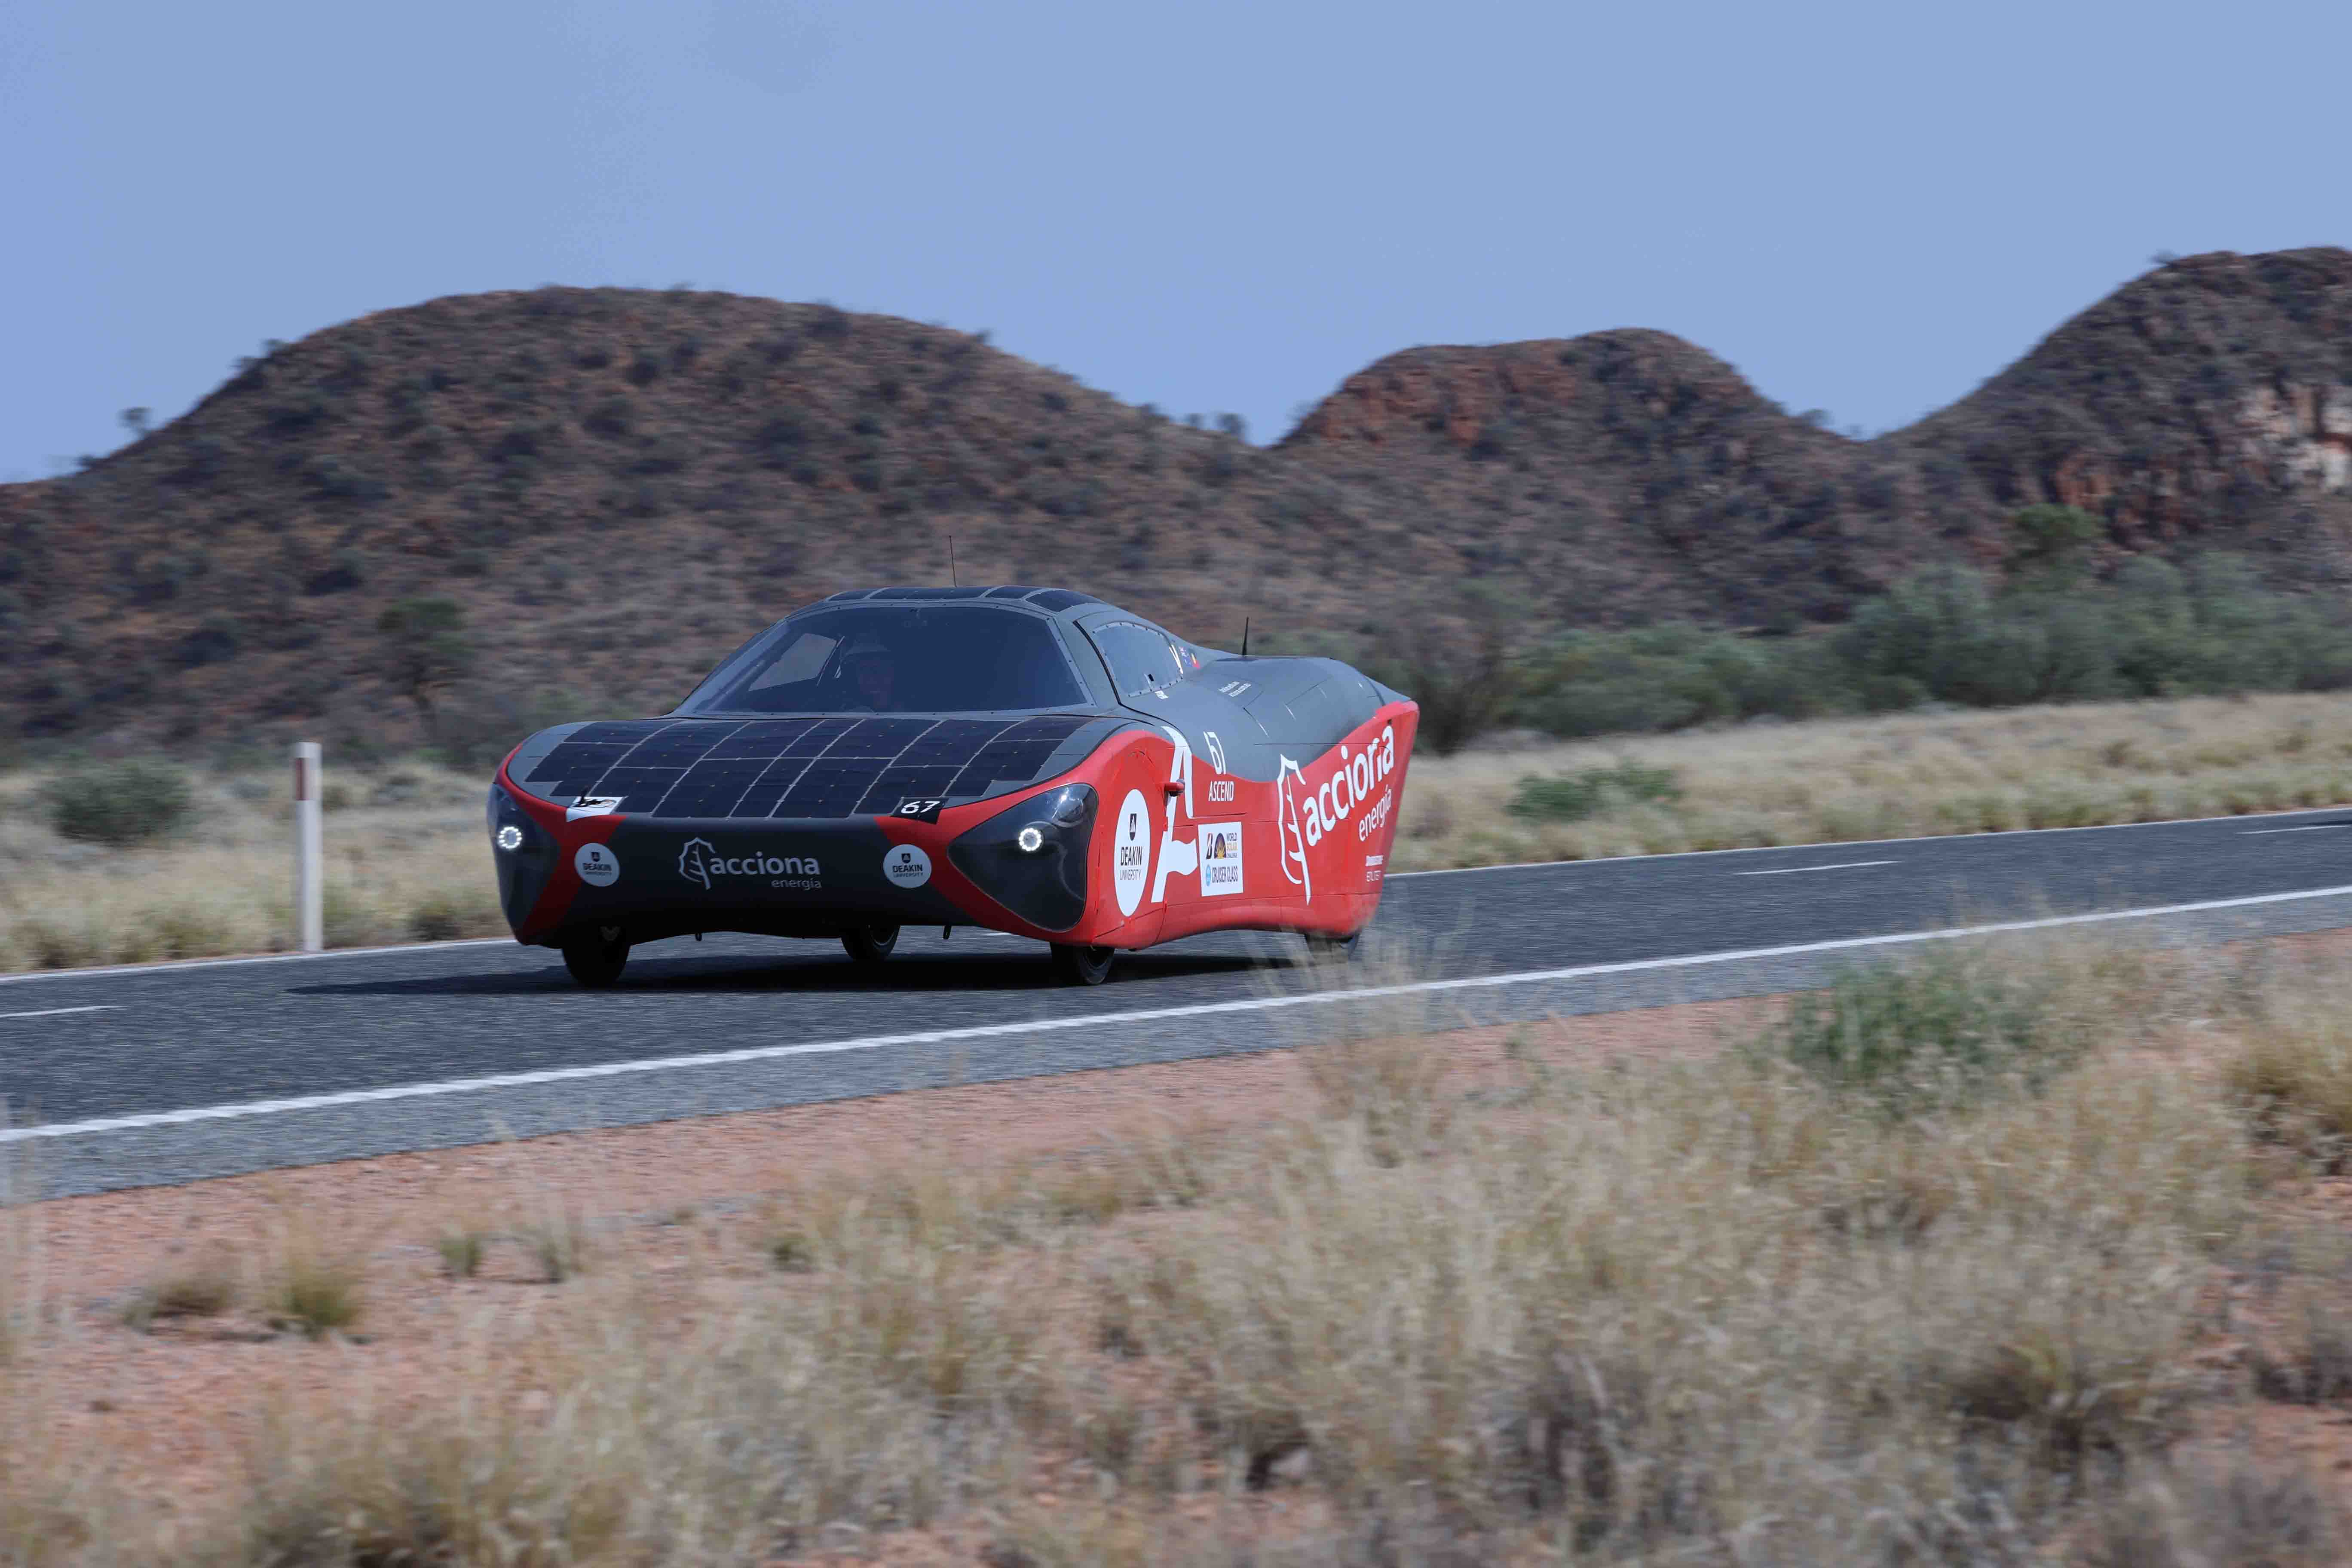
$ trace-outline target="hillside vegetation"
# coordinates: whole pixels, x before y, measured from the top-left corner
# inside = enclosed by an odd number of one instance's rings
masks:
[[[1234,641],[1244,620],[1381,643],[1426,636],[1460,648],[1483,613],[1461,593],[1500,595],[1530,634],[1681,622],[1789,633],[1835,622],[1924,567],[2004,568],[2020,508],[2066,503],[2097,519],[2086,569],[2103,577],[2135,555],[2234,552],[2283,588],[2340,584],[2352,550],[2352,252],[2328,248],[2169,262],[2085,311],[1965,400],[1906,430],[1855,440],[1777,406],[1712,355],[1656,331],[1400,353],[1355,374],[1274,448],[1114,399],[957,331],[811,306],[703,292],[555,289],[453,298],[372,315],[263,352],[186,415],[66,479],[0,487],[0,744],[188,747],[322,734],[342,750],[494,736],[577,710],[659,710],[752,627],[849,584],[945,578],[950,535],[965,579],[1069,583],[1129,604],[1212,644]],[[427,703],[386,638],[401,605],[455,604],[467,647]]]

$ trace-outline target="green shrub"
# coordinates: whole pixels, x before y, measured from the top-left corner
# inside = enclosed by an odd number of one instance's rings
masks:
[[[1530,820],[1577,821],[1597,815],[1602,805],[1602,790],[1590,773],[1549,777],[1529,775],[1520,779],[1508,809],[1515,816]]]
[[[1508,808],[1513,815],[1528,820],[1573,821],[1587,818],[1618,804],[1664,804],[1678,799],[1683,792],[1675,770],[1669,767],[1650,767],[1632,759],[1622,759],[1612,767],[1585,769],[1572,774],[1549,776],[1530,775],[1521,779]]]
[[[1484,728],[1516,724],[1566,737],[1676,731],[1703,724],[1906,710],[1932,700],[1976,708],[2054,701],[2352,688],[2352,615],[2329,599],[2269,591],[2246,560],[2213,552],[2182,568],[2153,556],[2129,560],[2105,583],[2090,578],[2081,554],[2091,536],[2081,514],[2045,508],[2017,524],[2020,546],[2006,581],[1951,564],[1919,571],[1857,606],[1844,627],[1817,635],[1789,625],[1768,636],[1672,622],[1619,631],[1566,630],[1451,684],[1373,648],[1361,650],[1358,663],[1424,702],[1423,735],[1443,727],[1443,752]]]
[[[1763,1050],[1837,1091],[1864,1096],[1893,1118],[1966,1107],[2010,1087],[2035,1092],[2082,1053],[2082,1034],[2060,1005],[2061,978],[2053,972],[2020,965],[1995,965],[1979,954],[1946,948],[1914,962],[1845,972],[1827,989],[1801,995],[1763,1041]]]
[[[2053,567],[2021,575],[1998,592],[1979,573],[1944,567],[1916,574],[1861,607],[1834,642],[1836,655],[1857,683],[1906,681],[1938,700],[1971,706],[2002,706],[2053,700],[2336,689],[2352,684],[2352,625],[2323,601],[2267,591],[2244,560],[2217,553],[2200,558],[2186,573],[2153,557],[2129,562],[2108,584],[2095,584]]]
[[[184,826],[194,814],[194,796],[185,773],[160,761],[133,759],[77,767],[49,782],[42,791],[51,826],[62,837],[119,847],[144,843],[169,836]]]

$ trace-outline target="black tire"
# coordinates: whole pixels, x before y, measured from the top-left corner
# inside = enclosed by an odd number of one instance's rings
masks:
[[[1317,933],[1305,933],[1310,962],[1317,966],[1345,965],[1355,962],[1360,952],[1362,932],[1359,931],[1343,938]]]
[[[842,933],[841,942],[849,957],[859,964],[878,963],[890,956],[900,933],[900,927],[894,924],[877,924],[856,929]]]
[[[1075,944],[1055,943],[1050,950],[1056,977],[1065,984],[1091,986],[1103,984],[1109,974],[1116,953],[1112,948]]]
[[[561,950],[567,968],[578,985],[590,989],[608,988],[619,980],[628,958],[630,944],[618,928],[603,928],[573,934],[565,940]]]

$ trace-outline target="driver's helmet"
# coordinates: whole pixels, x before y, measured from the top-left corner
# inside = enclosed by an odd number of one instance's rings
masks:
[[[894,658],[893,649],[877,635],[867,632],[861,632],[852,636],[842,653],[840,662],[844,668],[851,668],[859,661],[867,658]]]

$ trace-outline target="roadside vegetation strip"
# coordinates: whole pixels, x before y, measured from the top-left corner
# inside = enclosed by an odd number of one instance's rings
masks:
[[[1022,1155],[975,1148],[814,1168],[727,1214],[557,1215],[575,1250],[551,1265],[542,1193],[421,1270],[410,1253],[450,1232],[430,1193],[383,1233],[406,1244],[343,1266],[336,1294],[297,1311],[280,1283],[315,1264],[262,1217],[245,1244],[259,1289],[163,1246],[131,1307],[17,1312],[14,1352],[33,1375],[0,1382],[0,1451],[20,1526],[108,1563],[451,1561],[726,1563],[803,1558],[838,1545],[944,1560],[1028,1563],[1231,1562],[1236,1546],[1297,1562],[1713,1560],[1726,1552],[1784,1562],[2338,1562],[2347,1520],[2331,1473],[2352,1303],[2339,1228],[2314,1204],[2340,1161],[2347,983],[2326,963],[2242,950],[2155,954],[2067,942],[2007,949],[1944,948],[1916,967],[1849,976],[1810,1007],[1756,1021],[1705,1056],[1579,1055],[1517,1037],[1471,1066],[1411,1031],[1315,1043],[1295,1058],[1298,1090],[1244,1124],[1118,1134]],[[120,1336],[151,1332],[165,1309],[220,1324],[141,1342],[142,1397],[100,1425],[57,1418],[120,1392]],[[176,1373],[274,1323],[293,1376],[206,1382]],[[170,1403],[199,1401],[205,1429],[251,1433],[150,1469],[125,1455],[172,1452]]]
[[[1132,1030],[1138,1026],[1319,1007],[1371,1006],[1409,999],[1675,970],[1767,962],[1821,954],[1891,949],[2026,932],[2065,930],[2352,897],[2352,884],[2278,893],[1749,949],[1504,973],[1318,989],[1227,1001],[824,1041],[773,1045],[177,1110],[0,1130],[0,1145],[138,1131],[143,1130],[759,1063],[766,1061],[982,1041],[1023,1035]],[[1269,1037],[1266,1049],[1289,1043]]]
[[[297,943],[291,903],[290,822],[285,773],[273,769],[215,774],[186,770],[187,800],[165,835],[89,837],[78,819],[45,809],[54,781],[70,776],[89,789],[114,788],[115,774],[31,772],[0,776],[0,973],[108,968],[229,954],[290,954]],[[338,770],[331,757],[327,774],[325,937],[331,950],[505,935],[482,831],[482,779],[419,762]],[[121,810],[100,816],[105,826],[133,811],[152,781],[144,773],[123,773]]]
[[[1533,749],[1414,757],[1403,797],[1391,872],[2193,819],[2333,806],[2352,801],[2352,693],[2147,700],[1753,724],[1563,745],[1531,736]],[[0,974],[120,966],[294,949],[284,776],[271,771],[194,775],[187,806],[170,837],[120,845],[66,837],[44,809],[52,773],[0,773]],[[479,776],[419,762],[342,769],[328,759],[325,937],[331,951],[504,935],[482,830]]]
[[[2335,806],[2352,801],[2352,693],[2307,693],[2093,703],[1751,724],[1562,743],[1526,731],[1517,749],[1413,758],[1391,865],[1399,871],[2186,820]]]

